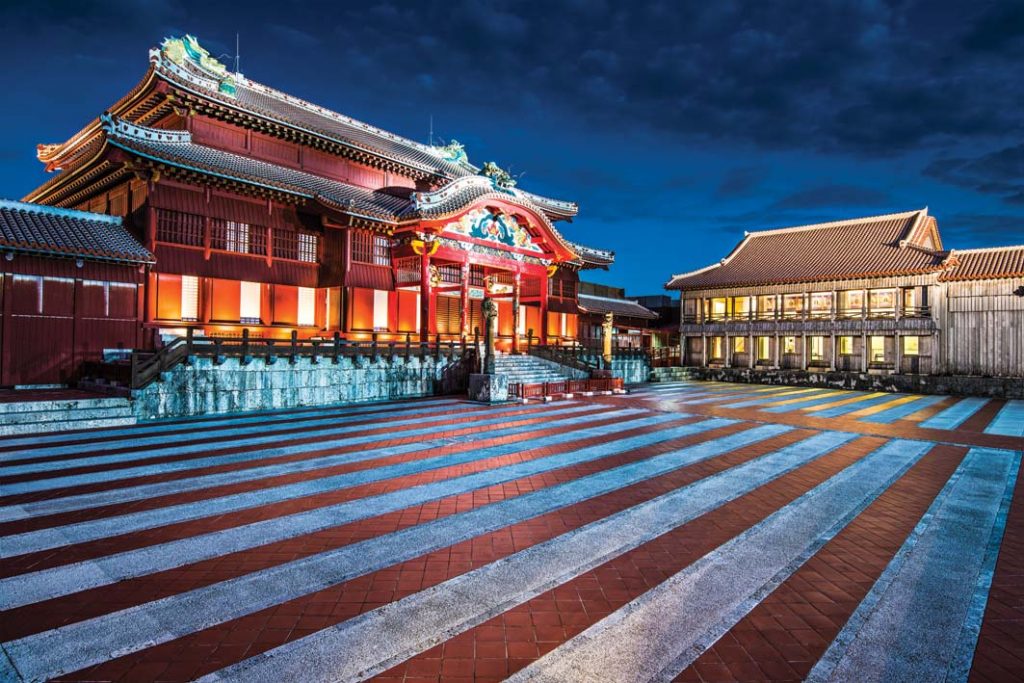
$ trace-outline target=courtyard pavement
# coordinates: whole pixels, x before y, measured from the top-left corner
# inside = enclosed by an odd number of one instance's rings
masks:
[[[488,408],[448,397],[390,403],[229,415],[0,440],[0,680],[251,681],[437,680],[680,681],[1000,681],[1024,679],[1024,487],[1018,477],[1024,440],[1024,402],[709,383],[685,382],[639,386],[629,395]]]

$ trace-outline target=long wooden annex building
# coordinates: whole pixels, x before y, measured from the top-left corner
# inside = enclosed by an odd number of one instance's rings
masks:
[[[330,336],[339,331],[347,339],[469,339],[480,324],[480,303],[486,295],[498,302],[499,348],[513,351],[525,343],[562,343],[576,339],[578,270],[609,267],[614,254],[568,241],[554,225],[577,215],[577,205],[522,191],[510,175],[491,162],[477,168],[457,141],[441,146],[422,145],[230,73],[190,36],[168,39],[150,53],[149,68],[139,84],[65,143],[39,146],[38,157],[55,176],[24,198],[26,202],[117,216],[155,261],[141,276],[138,348],[152,348],[169,335],[182,336],[189,327],[195,334],[278,338]],[[3,383],[64,381],[75,368],[56,362],[45,376],[22,377],[14,370],[25,365],[17,350],[9,350]]]
[[[823,370],[877,373],[984,375],[1003,377],[1024,377],[1024,246],[960,250],[944,250],[936,219],[925,210],[750,233],[720,263],[672,277],[665,287],[681,291],[681,330],[684,364],[699,367]]]

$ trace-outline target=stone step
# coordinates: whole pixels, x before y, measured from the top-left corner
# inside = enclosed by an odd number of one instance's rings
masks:
[[[132,417],[134,414],[131,407],[127,405],[91,408],[52,408],[34,411],[19,411],[7,412],[0,408],[0,424],[8,425],[56,422],[67,420],[94,420],[112,418]]]
[[[48,400],[13,401],[0,403],[0,415],[7,415],[22,412],[33,412],[80,409],[113,408],[117,407],[130,408],[130,402],[125,398],[99,396],[94,398],[68,398]]]
[[[134,415],[129,417],[71,420],[17,424],[8,424],[0,422],[0,437],[79,430],[136,425],[137,419]],[[0,447],[4,443],[0,441]]]

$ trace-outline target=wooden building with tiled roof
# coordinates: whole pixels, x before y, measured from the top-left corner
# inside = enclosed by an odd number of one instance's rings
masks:
[[[6,200],[0,200],[0,311],[0,386],[68,383],[84,361],[101,361],[106,349],[134,349],[142,341],[139,320],[146,269],[154,263],[154,257],[123,227],[122,218]]]
[[[1024,247],[945,251],[935,218],[924,210],[750,233],[719,263],[671,277],[665,288],[681,292],[681,344],[684,365],[775,370],[835,370],[852,372],[1024,376]]]
[[[517,349],[530,330],[541,343],[570,341],[563,331],[576,329],[578,271],[610,266],[615,255],[568,240],[555,223],[572,221],[577,204],[525,192],[496,164],[473,165],[459,143],[437,146],[421,144],[268,87],[226,69],[190,36],[168,39],[150,53],[149,67],[139,84],[66,142],[38,146],[38,157],[55,176],[24,198],[26,202],[114,215],[156,259],[145,276],[145,295],[141,318],[145,347],[188,330],[209,336],[237,336],[248,330],[253,336],[271,338],[341,336],[347,339],[393,341],[470,339],[480,323],[480,301],[489,296],[498,304],[499,347]]]

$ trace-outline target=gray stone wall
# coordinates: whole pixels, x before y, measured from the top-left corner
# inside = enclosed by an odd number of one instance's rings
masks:
[[[688,368],[690,378],[706,380],[844,389],[944,395],[993,397],[1019,399],[1024,398],[1024,380],[1016,378],[946,375],[875,374],[789,370],[753,370],[746,368],[703,368]]]
[[[133,393],[134,412],[141,419],[200,415],[239,411],[260,410],[399,399],[465,391],[467,372],[460,359],[381,357],[374,361],[371,357],[339,358],[337,365],[324,357],[314,364],[310,358],[298,358],[293,365],[287,358],[278,358],[272,365],[258,358],[244,365],[238,358],[228,358],[218,365],[208,358],[195,358],[191,365],[179,365],[164,375],[163,379]]]

